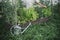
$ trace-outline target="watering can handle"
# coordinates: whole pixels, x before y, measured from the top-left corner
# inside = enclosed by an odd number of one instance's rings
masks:
[[[31,24],[31,22],[29,22],[28,26],[20,33],[22,34],[28,29]]]

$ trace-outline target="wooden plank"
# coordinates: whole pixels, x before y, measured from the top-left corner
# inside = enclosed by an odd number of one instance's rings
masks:
[[[34,21],[31,21],[31,22],[32,25],[36,24],[40,24],[40,23],[48,21],[49,18],[41,18],[43,19],[40,18]],[[23,28],[26,28],[29,23],[28,21],[27,23],[19,25]]]

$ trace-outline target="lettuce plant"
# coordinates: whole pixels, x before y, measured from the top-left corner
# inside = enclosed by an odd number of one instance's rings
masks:
[[[39,16],[37,12],[36,12],[34,8],[30,8],[28,9],[24,8],[20,8],[17,10],[18,16],[18,20],[20,23],[24,23],[28,21],[32,21],[36,20]]]

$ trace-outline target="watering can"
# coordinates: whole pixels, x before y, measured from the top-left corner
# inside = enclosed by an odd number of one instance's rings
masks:
[[[25,28],[22,28],[22,27],[18,25],[14,25],[10,28],[10,32],[12,35],[16,35],[23,34],[28,28],[31,24],[30,22]]]

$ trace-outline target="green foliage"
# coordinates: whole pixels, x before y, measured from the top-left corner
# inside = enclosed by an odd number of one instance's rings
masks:
[[[60,17],[59,13],[58,13],[55,11],[59,9],[55,9],[56,7],[55,5],[54,9],[55,13],[54,11],[54,15],[46,24],[45,22],[40,24],[33,25],[25,31],[25,33],[21,35],[17,36],[12,36],[9,31],[8,27],[5,27],[3,20],[4,22],[4,18],[3,17],[1,21],[0,19],[0,40],[54,40],[54,38],[58,36],[59,38],[60,36],[60,29],[57,28],[60,28]],[[18,8],[17,11],[18,15],[17,13],[18,17],[18,22],[23,23],[24,23],[31,20],[33,21],[37,19],[42,13],[44,16],[45,17],[51,16],[51,8],[47,7],[49,8],[40,8],[42,9],[37,8],[39,9],[37,13],[36,11],[38,10],[34,11],[36,10],[33,8],[28,9],[28,10],[25,8]],[[11,20],[14,24],[15,23],[15,19],[16,15],[14,12],[14,6],[12,9],[12,7],[9,3],[8,1],[7,3],[3,4],[5,5],[4,8],[4,14],[6,21],[11,22]],[[38,15],[39,12],[40,15]],[[58,38],[57,40],[59,40]],[[9,10],[8,11],[8,9],[9,9]],[[56,40],[56,39],[55,38],[55,40]]]
[[[51,7],[44,8],[40,8],[36,7],[35,9],[37,13],[38,13],[40,18],[43,17],[50,17],[52,15],[52,11]]]
[[[43,8],[42,11],[44,17],[48,17],[52,15],[52,11],[50,6],[50,9],[49,7],[47,8]]]
[[[17,0],[20,2],[16,4],[18,5],[14,5],[12,6],[9,1],[5,2],[4,3],[4,13],[6,21],[12,24],[17,23],[17,19],[18,21],[20,23],[26,23],[28,21],[33,21],[42,16],[47,17],[51,16],[52,12],[51,14],[51,8],[36,8],[38,10],[35,10],[35,8],[30,8],[28,9],[24,8],[24,6],[22,4],[21,0]],[[18,6],[19,8],[16,7],[15,9],[15,6]],[[17,12],[16,14],[16,10],[17,8]],[[18,14],[18,18],[17,18],[17,14]],[[9,10],[8,11],[8,9],[9,9]]]
[[[60,29],[58,31],[57,28],[60,28],[60,16],[58,13],[54,13],[54,17],[50,19],[47,23],[43,23],[38,25],[37,23],[37,25],[33,25],[29,28],[27,29],[29,30],[25,31],[25,33],[21,35],[17,36],[13,36],[10,34],[11,35],[7,35],[9,34],[9,30],[8,32],[9,28],[8,30],[4,28],[6,27],[3,25],[2,24],[3,20],[1,21],[0,19],[0,37],[1,35],[0,40],[54,40],[55,37],[58,37],[55,35],[59,34],[58,36],[59,36],[60,37],[60,33],[57,32],[60,32]],[[56,40],[60,40],[60,39],[55,39]]]
[[[5,19],[5,21],[14,25],[15,24],[17,19],[16,20],[17,15],[16,17],[17,14],[15,12],[15,6],[14,5],[10,5],[12,4],[7,0],[5,1],[7,2],[3,1],[3,7],[4,5],[3,10],[4,14],[3,12]]]
[[[20,22],[20,23],[24,23],[28,21],[33,21],[37,19],[39,17],[37,12],[36,12],[34,8],[28,8],[30,9],[23,8],[19,8],[17,12],[18,14],[18,18]]]
[[[46,1],[48,0],[40,0],[41,3],[47,6],[47,8],[42,8],[36,7],[35,9],[39,14],[40,19],[42,17],[48,17],[52,15],[52,7],[51,9],[52,5],[51,7],[51,1],[50,0]]]
[[[37,23],[37,25],[33,25],[23,34],[22,39],[24,40],[47,40],[55,37],[56,36],[56,32],[57,28],[56,30],[56,25],[52,23],[48,22],[49,23],[43,23],[38,25]],[[24,38],[25,39],[23,39],[23,38]]]

